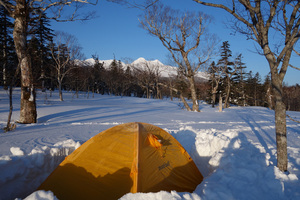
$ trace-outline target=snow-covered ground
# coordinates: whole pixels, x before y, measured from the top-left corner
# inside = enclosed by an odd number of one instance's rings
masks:
[[[18,124],[14,131],[6,133],[0,129],[0,200],[20,198],[33,199],[56,199],[52,192],[34,191],[39,185],[60,162],[78,146],[105,129],[123,123],[136,121],[150,123],[160,127],[172,134],[187,150],[204,176],[204,180],[193,193],[179,193],[175,191],[169,192],[126,194],[120,199],[124,200],[145,199],[149,200],[182,199],[206,200],[219,199],[255,199],[273,199],[300,199],[300,124],[287,119],[288,145],[288,153],[289,165],[287,174],[280,172],[276,166],[276,146],[274,124],[274,111],[259,107],[232,107],[219,114],[218,108],[212,108],[204,103],[200,104],[201,113],[189,112],[180,109],[178,101],[147,99],[128,97],[121,97],[96,95],[92,99],[92,95],[80,94],[78,99],[72,92],[64,92],[64,102],[59,101],[58,93],[54,92],[50,98],[50,92],[44,93],[38,91],[37,101],[38,123],[34,124]],[[0,87],[0,127],[3,128],[6,124],[8,113],[8,94]],[[14,106],[13,121],[17,121],[19,117],[19,106],[20,90],[14,89]],[[299,120],[300,112],[287,112],[292,116]]]

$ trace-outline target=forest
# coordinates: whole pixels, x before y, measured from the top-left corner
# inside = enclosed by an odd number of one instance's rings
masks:
[[[51,29],[49,20],[44,14],[40,16],[31,16],[28,22],[27,38],[27,47],[30,53],[30,57],[32,65],[34,87],[43,91],[48,90],[52,91],[56,89],[60,90],[61,94],[60,98],[63,100],[62,90],[71,90],[77,93],[80,91],[87,92],[89,98],[95,93],[107,94],[121,96],[132,96],[144,98],[155,98],[159,99],[166,98],[191,98],[191,91],[184,70],[179,66],[177,76],[163,77],[160,74],[159,68],[148,63],[140,63],[143,67],[135,67],[128,64],[124,65],[120,60],[114,59],[108,67],[103,64],[98,55],[93,55],[94,65],[89,65],[84,62],[84,55],[82,55],[81,48],[75,36],[64,32],[58,32]],[[217,57],[206,66],[205,71],[209,79],[195,79],[197,99],[205,101],[213,106],[222,101],[225,109],[231,105],[246,106],[262,106],[274,109],[274,101],[271,88],[270,75],[263,77],[257,72],[247,71],[247,63],[243,63],[243,56],[240,54],[234,58],[229,41],[224,41],[217,50]],[[18,60],[15,49],[12,35],[13,29],[13,20],[8,14],[7,10],[1,5],[0,12],[0,32],[1,44],[0,65],[1,69],[0,74],[0,84],[4,89],[21,86],[20,75],[18,64]],[[287,110],[296,111],[300,111],[300,86],[297,84],[292,86],[286,85],[283,86],[283,98]]]

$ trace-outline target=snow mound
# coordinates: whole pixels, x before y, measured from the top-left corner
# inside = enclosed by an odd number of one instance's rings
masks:
[[[55,196],[51,191],[46,191],[40,190],[38,191],[37,191],[33,193],[24,199],[25,200],[58,200]]]
[[[27,196],[39,186],[58,165],[62,162],[65,157],[71,153],[81,144],[70,139],[65,141],[61,141],[55,144],[51,147],[46,146],[40,147],[36,147],[32,149],[30,153],[26,155],[19,147],[11,147],[10,150],[12,154],[11,156],[4,156],[0,157],[0,192],[1,196],[0,199],[11,199],[17,196]],[[30,196],[29,200],[30,199],[47,199],[50,193],[39,192],[34,195]],[[50,199],[56,199],[54,198],[49,198]]]
[[[23,156],[24,154],[24,152],[18,147],[11,147],[10,149],[11,153],[15,156]]]

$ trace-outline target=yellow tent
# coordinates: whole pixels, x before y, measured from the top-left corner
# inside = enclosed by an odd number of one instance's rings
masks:
[[[44,190],[51,190],[60,200],[69,199],[118,199],[127,193],[168,191],[175,190],[179,192],[190,192],[194,191],[197,185],[201,183],[203,177],[189,155],[176,139],[162,129],[150,124],[133,122],[115,126],[100,133],[83,144],[65,159],[40,186],[39,189]]]

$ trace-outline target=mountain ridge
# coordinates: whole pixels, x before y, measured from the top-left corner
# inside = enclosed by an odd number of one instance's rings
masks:
[[[135,69],[153,71],[157,72],[162,77],[172,77],[177,76],[177,70],[178,68],[173,66],[167,65],[164,64],[157,59],[153,60],[146,60],[145,58],[141,57],[128,64],[125,64],[125,63],[121,61],[124,70],[126,70],[128,66],[131,69]],[[108,59],[110,60],[99,60],[99,63],[103,63],[103,67],[107,70],[113,61],[113,59]],[[197,72],[196,76],[194,77],[199,78],[206,80],[208,80],[208,78],[207,73],[203,72]],[[85,60],[86,64],[90,66],[95,64],[95,60],[92,58],[90,58]]]

